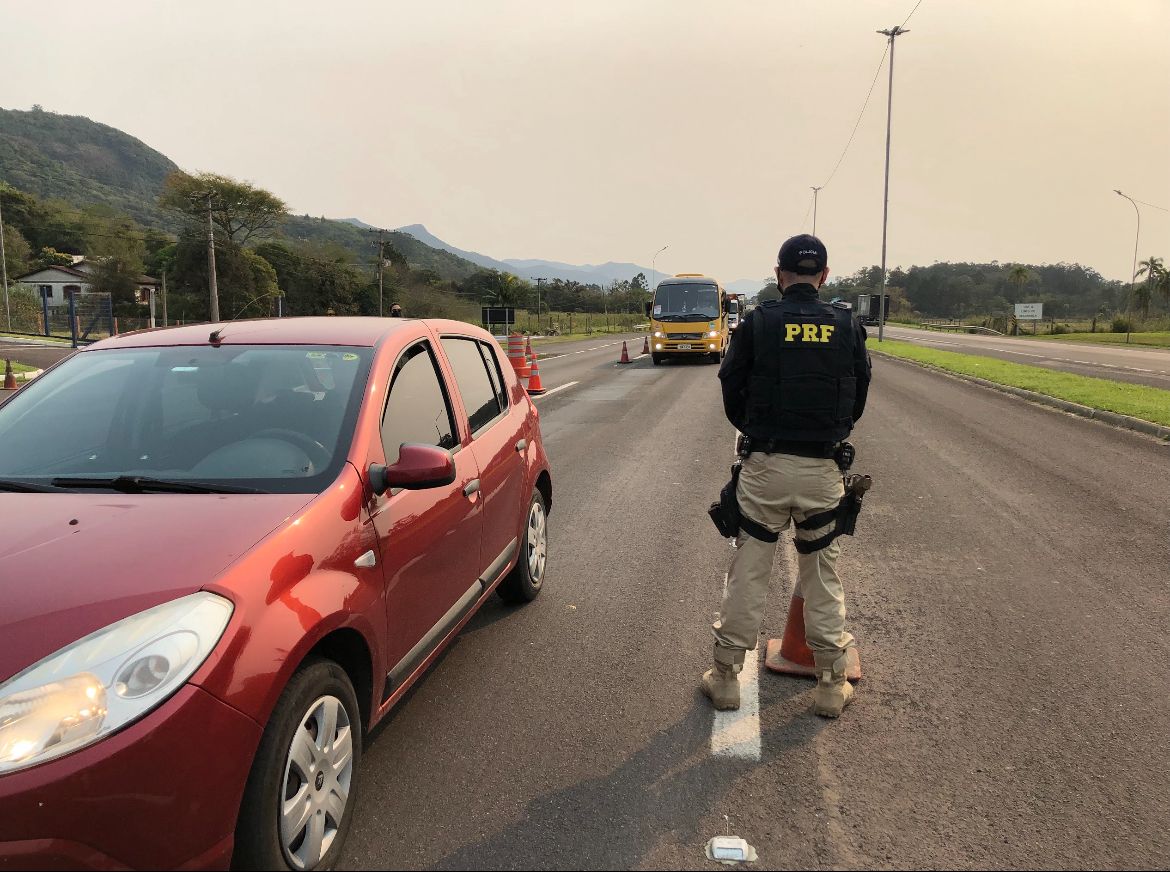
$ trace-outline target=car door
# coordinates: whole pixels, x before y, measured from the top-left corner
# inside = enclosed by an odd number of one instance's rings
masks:
[[[402,443],[417,441],[451,449],[457,474],[452,484],[423,490],[396,489],[378,497],[371,513],[378,538],[386,581],[386,600],[388,627],[386,696],[403,682],[476,602],[483,589],[478,580],[483,518],[481,494],[472,486],[480,477],[474,453],[461,447],[461,430],[430,341],[422,340],[404,350],[393,369],[380,429],[388,467],[397,461]]]
[[[470,336],[445,334],[441,339],[442,348],[454,374],[467,416],[472,437],[471,448],[479,468],[480,487],[484,500],[484,524],[481,572],[488,584],[493,583],[518,548],[523,509],[525,470],[522,456],[527,447],[522,437],[523,413],[511,404],[494,349],[486,343]]]

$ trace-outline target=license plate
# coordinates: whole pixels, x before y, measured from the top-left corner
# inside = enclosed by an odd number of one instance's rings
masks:
[[[688,343],[683,343],[676,346],[679,350],[692,350],[692,345]]]

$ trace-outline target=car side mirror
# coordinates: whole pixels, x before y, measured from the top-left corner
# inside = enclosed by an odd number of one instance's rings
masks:
[[[729,313],[731,309],[731,301],[729,298],[725,297],[722,304],[722,309],[724,313]]]
[[[367,473],[370,486],[375,494],[380,495],[393,488],[402,488],[410,490],[419,490],[440,487],[453,483],[456,475],[454,460],[449,451],[434,445],[415,443],[402,443],[398,462],[389,466],[373,463],[369,465]]]
[[[652,301],[647,301],[644,305],[645,313],[648,318],[652,315]]]

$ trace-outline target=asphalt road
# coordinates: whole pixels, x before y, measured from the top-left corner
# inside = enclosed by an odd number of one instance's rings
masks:
[[[1164,750],[1170,745],[1167,582],[1170,578],[1170,446],[897,362],[877,359],[869,409],[856,434],[860,469],[876,477],[855,538],[846,541],[841,566],[865,675],[854,704],[838,723],[811,716],[811,682],[748,671],[745,692],[758,680],[758,717],[718,721],[696,686],[710,659],[710,630],[731,552],[704,514],[727,475],[734,431],[722,416],[713,364],[616,365],[619,348],[604,341],[550,347],[540,369],[549,393],[537,401],[554,473],[550,575],[538,601],[519,609],[491,601],[374,736],[364,759],[364,783],[342,868],[716,868],[701,854],[706,839],[730,830],[758,848],[758,867],[1163,867],[1170,863],[1170,800]],[[763,637],[782,633],[795,553],[784,536]]]
[[[1022,337],[1004,337],[924,330],[886,324],[885,335],[890,338],[910,341],[939,349],[991,357],[1094,377],[1170,389],[1170,349],[1141,346],[1099,344],[1054,340],[1035,340]],[[869,327],[871,341],[876,341],[877,328]]]

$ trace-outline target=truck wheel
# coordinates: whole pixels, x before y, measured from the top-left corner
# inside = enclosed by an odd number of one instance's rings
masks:
[[[663,356],[657,353],[652,353],[651,356],[653,365],[657,366],[662,364]]]
[[[356,781],[362,750],[362,721],[353,686],[345,671],[334,661],[314,658],[307,661],[293,676],[276,705],[264,731],[245,789],[236,829],[233,868],[309,870],[331,868],[339,857],[354,815]]]

